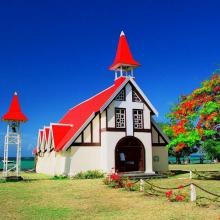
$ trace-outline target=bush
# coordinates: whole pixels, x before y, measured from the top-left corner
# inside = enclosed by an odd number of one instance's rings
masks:
[[[103,178],[105,176],[104,172],[97,170],[87,170],[89,171],[81,172],[78,173],[72,178],[77,179],[94,179]]]
[[[56,176],[56,175],[50,179],[55,180],[64,180],[68,178],[69,177],[64,175]]]
[[[116,173],[114,173],[109,175],[103,180],[104,184],[105,184],[112,188],[123,188],[128,191],[136,191],[138,190],[137,185],[133,184],[135,183],[131,181],[129,177],[124,177]]]
[[[178,190],[174,192],[173,190],[170,190],[165,193],[166,197],[167,197],[168,201],[173,202],[189,201],[189,195],[185,190],[184,192],[184,188],[181,184],[178,188]]]

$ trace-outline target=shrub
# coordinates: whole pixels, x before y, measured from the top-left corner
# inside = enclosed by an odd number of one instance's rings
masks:
[[[165,193],[166,195],[166,196],[170,202],[176,202],[187,201],[189,200],[189,196],[187,192],[185,191],[183,186],[181,185],[179,186],[177,191],[170,190]]]
[[[78,173],[72,178],[77,179],[94,179],[103,178],[105,174],[104,173],[104,172],[97,170],[87,170],[89,171],[81,172]]]
[[[50,179],[55,180],[64,180],[68,178],[68,176],[64,175],[60,175],[58,176],[56,175]]]
[[[104,184],[105,184],[112,188],[124,188],[124,189],[129,191],[133,191],[137,190],[137,188],[135,184],[131,181],[129,177],[124,177],[116,173],[113,173],[109,175],[103,180]]]

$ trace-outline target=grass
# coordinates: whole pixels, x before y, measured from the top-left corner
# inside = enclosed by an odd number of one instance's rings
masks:
[[[201,171],[220,171],[220,163],[216,164],[191,164],[187,165],[181,164],[183,165],[174,165],[176,164],[169,165],[169,169],[172,170],[176,170],[191,171],[189,170],[196,171],[194,170]]]
[[[0,182],[0,197],[2,205],[0,219],[51,219],[117,219],[141,219],[158,220],[162,219],[175,220],[180,220],[184,219],[191,220],[196,219],[203,220],[201,219],[218,220],[220,217],[220,206],[209,203],[208,207],[202,207],[190,202],[174,203],[168,202],[165,197],[148,196],[144,193],[138,192],[128,192],[121,189],[112,189],[103,184],[101,179],[85,180],[80,180],[76,179],[72,180],[67,179],[59,180],[54,180],[49,176],[38,174],[22,174],[26,181],[18,182]],[[167,187],[177,186],[183,184],[189,183],[190,179],[184,179],[184,174],[173,178],[154,180],[150,181],[157,185]],[[213,192],[220,194],[220,181],[212,180],[192,180],[197,184]],[[219,165],[211,165],[209,169],[219,169]],[[208,196],[198,190],[196,191],[199,196]],[[175,166],[176,169],[182,169],[182,166]]]

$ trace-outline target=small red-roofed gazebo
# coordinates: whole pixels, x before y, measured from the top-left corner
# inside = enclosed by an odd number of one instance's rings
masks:
[[[4,158],[3,165],[4,163],[3,172],[3,177],[6,178],[16,178],[17,180],[22,179],[19,175],[20,174],[21,154],[21,134],[20,123],[25,122],[29,119],[22,113],[17,93],[15,92],[11,103],[9,109],[7,113],[3,115],[2,120],[6,122],[7,122],[7,132],[5,136],[4,151]],[[8,160],[9,152],[9,146],[16,147],[16,161],[15,163],[11,161]],[[13,172],[15,172],[15,176],[13,176]],[[9,174],[12,173],[12,175]]]

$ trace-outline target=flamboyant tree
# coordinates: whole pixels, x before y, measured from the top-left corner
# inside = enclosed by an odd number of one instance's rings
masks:
[[[201,146],[206,140],[216,138],[216,127],[220,122],[220,70],[217,70],[210,79],[202,82],[201,87],[196,89],[190,94],[185,96],[181,96],[178,103],[174,105],[171,110],[167,117],[169,120],[169,125],[164,127],[165,132],[171,139],[168,148],[173,150],[177,158],[178,158],[184,154],[190,154],[196,146]],[[215,141],[219,141],[218,137]]]

